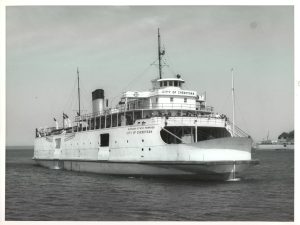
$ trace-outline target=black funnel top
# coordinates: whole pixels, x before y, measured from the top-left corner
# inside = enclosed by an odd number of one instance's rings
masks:
[[[96,89],[96,90],[92,92],[92,100],[100,99],[104,99],[104,90],[102,89]]]

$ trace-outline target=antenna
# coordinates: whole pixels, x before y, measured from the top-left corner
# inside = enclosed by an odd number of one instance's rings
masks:
[[[232,99],[233,115],[233,124],[232,122],[233,128],[232,128],[233,130],[233,138],[235,135],[235,102],[234,87],[234,72],[233,74],[234,69],[232,68],[231,67],[232,82]]]
[[[77,72],[78,86],[78,101],[79,109],[78,114],[80,117],[80,111],[81,113],[80,106],[80,93],[79,78],[79,70],[77,66]]]
[[[162,76],[162,72],[161,57],[162,53],[161,51],[161,47],[160,36],[159,27],[158,30],[158,52],[159,66],[159,77],[161,80]]]

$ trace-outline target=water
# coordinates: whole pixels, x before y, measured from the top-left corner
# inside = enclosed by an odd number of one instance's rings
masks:
[[[31,159],[33,150],[8,150],[6,158],[6,191],[5,212],[6,220],[25,220],[88,221],[130,221],[134,220],[149,221],[261,221],[294,221],[294,152],[272,152],[262,151],[256,153],[256,158],[260,158],[261,164],[255,167],[251,167],[240,182],[211,182],[150,178],[137,178],[102,175],[45,169],[35,165]]]

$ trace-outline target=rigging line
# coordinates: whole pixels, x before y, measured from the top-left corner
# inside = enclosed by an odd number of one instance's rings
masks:
[[[90,101],[89,95],[86,89],[85,88],[85,84],[82,78],[81,79],[81,87],[80,85],[81,93],[81,97],[83,97],[82,101],[81,99],[81,104],[82,108],[81,111],[87,111],[87,109],[85,109],[85,104],[84,106],[85,101],[88,102]]]
[[[223,110],[225,106],[228,102],[228,98],[230,97],[231,93],[232,92],[228,92],[227,98],[226,96],[224,103],[223,101],[223,104],[221,108],[220,107],[220,112],[223,112]]]
[[[246,129],[246,133],[249,133],[249,130],[245,119],[244,118],[242,113],[240,109],[238,103],[237,105],[238,100],[237,102],[237,97],[235,97],[235,105],[236,105],[240,115],[242,119]]]
[[[148,67],[136,76],[123,88],[122,87],[121,93],[117,95],[112,98],[111,102],[113,102],[117,97],[122,96],[122,93],[131,86],[133,82],[137,80],[137,78],[139,78],[140,76],[140,78],[144,76],[149,69],[156,63],[158,59],[157,59],[151,63]]]
[[[69,94],[68,99],[67,97],[66,101],[64,105],[67,105],[72,97],[75,87],[75,82],[74,80],[73,88],[72,88],[70,93]]]
[[[65,110],[63,111],[68,111],[71,107],[72,109],[72,107],[74,100],[75,96],[74,98],[75,94],[75,90],[73,90],[72,95],[74,97],[70,98],[70,102],[69,100],[68,102],[63,109]]]
[[[70,93],[69,96],[66,101],[63,105],[65,107],[61,107],[65,110],[64,111],[66,110],[66,106],[68,106],[68,104],[72,98],[74,90],[75,90],[76,82],[76,78],[74,81],[73,88],[72,88]]]
[[[85,100],[87,100],[88,103],[90,100],[90,96],[89,98],[90,94],[88,91],[87,91],[84,79],[81,78],[81,86],[80,86],[82,90],[83,88],[83,96]]]

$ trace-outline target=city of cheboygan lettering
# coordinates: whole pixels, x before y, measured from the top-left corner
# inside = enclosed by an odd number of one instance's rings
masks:
[[[128,128],[128,130],[126,134],[130,135],[143,134],[147,134],[152,133],[152,132],[155,127],[153,126],[147,126],[143,127],[132,127]]]
[[[195,96],[195,92],[193,91],[185,91],[177,90],[179,91],[175,90],[162,90],[164,91],[160,91],[160,94],[166,94],[181,95],[190,95]]]

